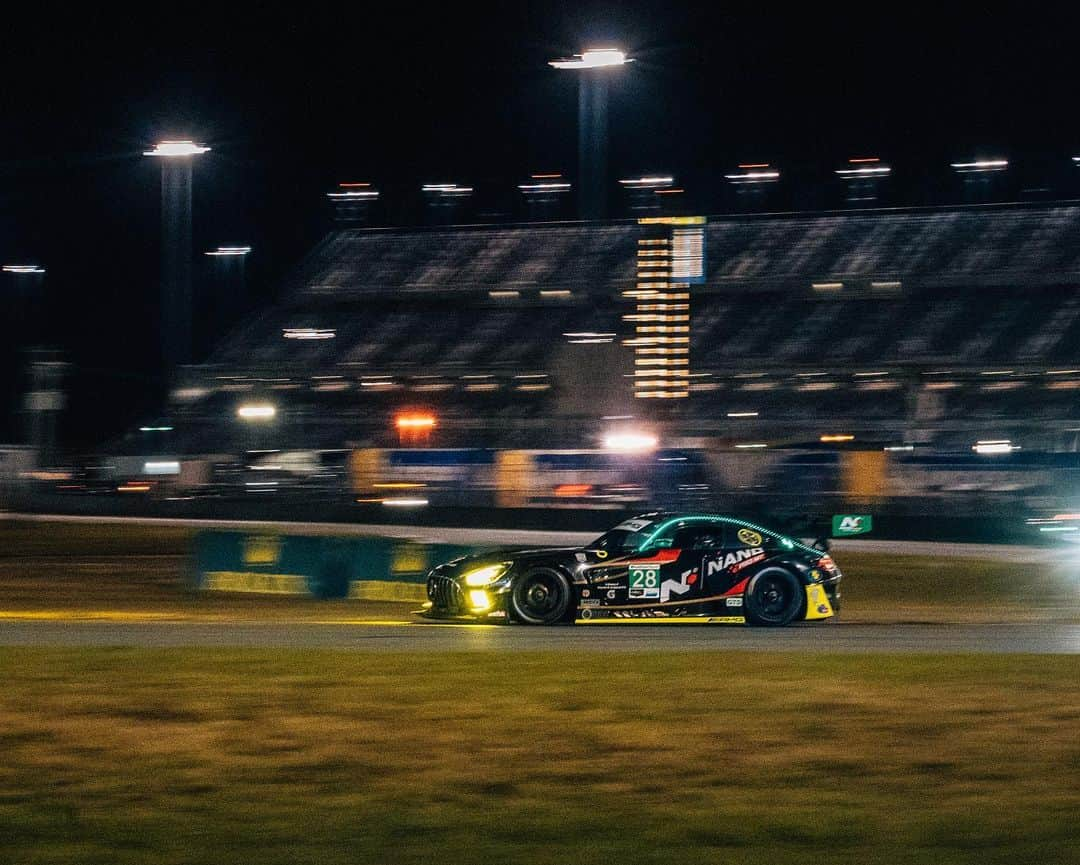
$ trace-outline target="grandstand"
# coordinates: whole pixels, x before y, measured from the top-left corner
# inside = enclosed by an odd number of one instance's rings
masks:
[[[706,225],[706,278],[691,291],[691,395],[658,408],[632,398],[624,292],[635,286],[637,223],[588,224],[571,223],[419,229],[348,229],[333,231],[302,261],[283,287],[280,301],[224,339],[205,365],[187,370],[174,393],[174,413],[185,421],[193,450],[221,435],[220,420],[251,395],[270,396],[286,410],[274,434],[311,445],[391,441],[393,412],[406,407],[428,406],[439,415],[441,443],[577,445],[609,415],[656,416],[679,434],[734,440],[749,435],[796,442],[842,428],[885,441],[970,442],[973,432],[1036,437],[1048,448],[1080,422],[1080,204],[1069,203],[714,217]]]

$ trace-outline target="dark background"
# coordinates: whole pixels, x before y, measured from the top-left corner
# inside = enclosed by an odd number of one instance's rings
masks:
[[[645,171],[672,172],[687,190],[687,207],[711,213],[730,205],[722,175],[740,161],[770,161],[785,173],[776,205],[811,209],[837,205],[834,171],[851,155],[879,155],[895,168],[883,204],[916,204],[950,200],[957,192],[947,162],[982,155],[1012,159],[1005,197],[1073,196],[1080,176],[1069,160],[1078,153],[1076,17],[1030,6],[1001,11],[898,11],[896,6],[846,8],[811,16],[792,13],[779,4],[744,13],[694,10],[691,4],[611,3],[449,4],[434,12],[419,4],[361,5],[349,13],[155,6],[124,14],[51,12],[6,27],[0,45],[0,259],[46,265],[46,342],[59,346],[74,365],[72,401],[62,430],[69,445],[87,445],[149,416],[162,391],[156,331],[159,249],[159,166],[140,152],[161,137],[193,137],[214,147],[196,162],[194,214],[197,286],[210,286],[210,260],[199,253],[219,244],[251,244],[248,278],[254,304],[271,299],[282,275],[330,225],[325,193],[340,181],[371,181],[382,191],[377,223],[421,222],[419,183],[451,180],[475,185],[472,219],[514,218],[514,185],[534,171],[560,171],[572,177],[576,159],[576,80],[545,63],[591,44],[615,43],[639,60],[615,75],[611,107],[611,173],[613,178]],[[5,378],[15,381],[17,335],[8,339]]]

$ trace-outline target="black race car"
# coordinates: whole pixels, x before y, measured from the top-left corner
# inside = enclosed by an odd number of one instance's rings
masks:
[[[499,550],[463,557],[435,567],[427,576],[427,602],[421,614],[429,618],[481,621],[510,621],[540,625],[574,621],[588,624],[626,621],[736,623],[781,626],[797,620],[830,619],[839,610],[841,572],[826,551],[737,518],[717,515],[683,515],[655,512],[625,521],[582,548],[511,551]]]

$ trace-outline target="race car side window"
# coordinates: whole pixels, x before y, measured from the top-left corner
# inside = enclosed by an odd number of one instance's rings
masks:
[[[680,549],[706,550],[721,549],[724,545],[724,528],[722,524],[704,524],[691,525],[678,529],[675,535],[673,546]]]

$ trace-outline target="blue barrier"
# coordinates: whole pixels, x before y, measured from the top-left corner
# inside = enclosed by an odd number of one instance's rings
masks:
[[[204,531],[197,534],[194,549],[194,578],[196,586],[202,590],[304,595],[320,598],[354,598],[360,600],[395,600],[417,602],[425,599],[425,575],[433,565],[476,551],[474,547],[375,537],[345,538],[283,534],[268,532]]]

